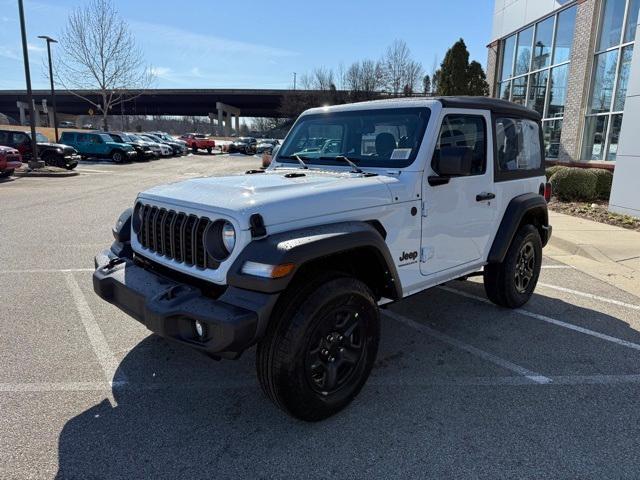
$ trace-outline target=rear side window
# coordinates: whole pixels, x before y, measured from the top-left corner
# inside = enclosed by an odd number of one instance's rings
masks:
[[[486,169],[486,127],[484,117],[475,115],[453,114],[445,116],[443,120],[432,162],[432,166],[438,161],[440,149],[444,147],[464,147],[472,151],[473,158],[472,169],[472,175],[479,175],[485,173]]]
[[[539,124],[533,120],[518,118],[497,117],[495,123],[497,171],[505,177],[525,177],[538,175],[542,167],[542,161],[541,138]]]

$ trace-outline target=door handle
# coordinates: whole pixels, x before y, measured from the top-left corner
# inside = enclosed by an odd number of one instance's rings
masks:
[[[476,196],[476,201],[478,202],[490,200],[495,199],[495,194],[490,192],[484,192],[477,195]]]

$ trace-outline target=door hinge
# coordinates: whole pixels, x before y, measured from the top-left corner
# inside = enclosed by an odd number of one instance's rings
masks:
[[[433,247],[421,247],[420,254],[420,262],[422,263],[426,263],[427,261],[428,260],[432,258],[434,254],[434,250]]]
[[[428,209],[425,201],[422,201],[421,204],[422,217],[427,217],[428,215]]]

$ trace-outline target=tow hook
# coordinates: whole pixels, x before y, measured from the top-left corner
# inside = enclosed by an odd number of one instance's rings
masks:
[[[123,258],[117,257],[112,259],[102,268],[105,270],[110,270],[112,269],[117,265],[124,262],[125,261]]]

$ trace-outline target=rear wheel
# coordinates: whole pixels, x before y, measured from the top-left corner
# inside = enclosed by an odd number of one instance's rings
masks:
[[[273,321],[265,338],[259,343],[256,358],[258,377],[263,390],[274,403],[292,416],[305,421],[319,421],[336,413],[347,406],[359,392],[368,378],[376,357],[379,339],[379,312],[373,295],[367,286],[358,279],[336,275],[326,275],[323,280],[310,282],[287,297],[273,315]]]
[[[484,271],[484,283],[485,291],[489,299],[498,305],[509,308],[518,308],[528,302],[532,295],[537,283],[541,269],[542,253],[542,244],[539,232],[533,225],[526,225],[520,228],[513,240],[502,263],[486,265]]]
[[[212,149],[213,148],[209,147],[206,149],[209,155],[210,154],[212,153]]]

